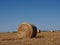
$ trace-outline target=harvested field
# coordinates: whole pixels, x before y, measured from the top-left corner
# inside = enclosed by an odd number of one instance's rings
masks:
[[[18,33],[0,33],[0,45],[60,45],[60,32],[40,32],[42,33],[37,33],[37,36],[33,38],[29,39],[18,39],[17,34]]]

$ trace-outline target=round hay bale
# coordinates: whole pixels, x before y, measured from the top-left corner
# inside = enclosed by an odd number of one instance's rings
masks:
[[[49,31],[52,32],[54,32],[54,30]]]
[[[30,38],[35,37],[37,33],[37,29],[36,26],[28,23],[23,23],[19,26],[18,31],[18,37],[21,38]]]
[[[39,34],[41,32],[39,29]]]
[[[41,32],[39,28],[37,31],[39,34]]]

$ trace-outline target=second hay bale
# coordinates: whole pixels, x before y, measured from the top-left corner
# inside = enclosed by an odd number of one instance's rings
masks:
[[[35,25],[27,23],[23,23],[19,26],[18,31],[18,37],[21,38],[30,38],[35,37],[37,33],[37,29]]]

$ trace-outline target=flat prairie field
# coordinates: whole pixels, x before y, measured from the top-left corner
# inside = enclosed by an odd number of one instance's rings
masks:
[[[60,45],[60,32],[43,32],[37,33],[36,37],[29,39],[19,39],[16,32],[14,33],[10,33],[12,32],[8,33],[10,32],[6,33],[0,33],[0,45]]]

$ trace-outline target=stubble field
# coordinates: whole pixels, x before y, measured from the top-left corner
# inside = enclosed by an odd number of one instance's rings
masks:
[[[29,39],[20,39],[17,37],[17,33],[0,33],[0,45],[60,45],[60,32],[39,32],[41,33],[37,33],[37,36],[33,38]]]

